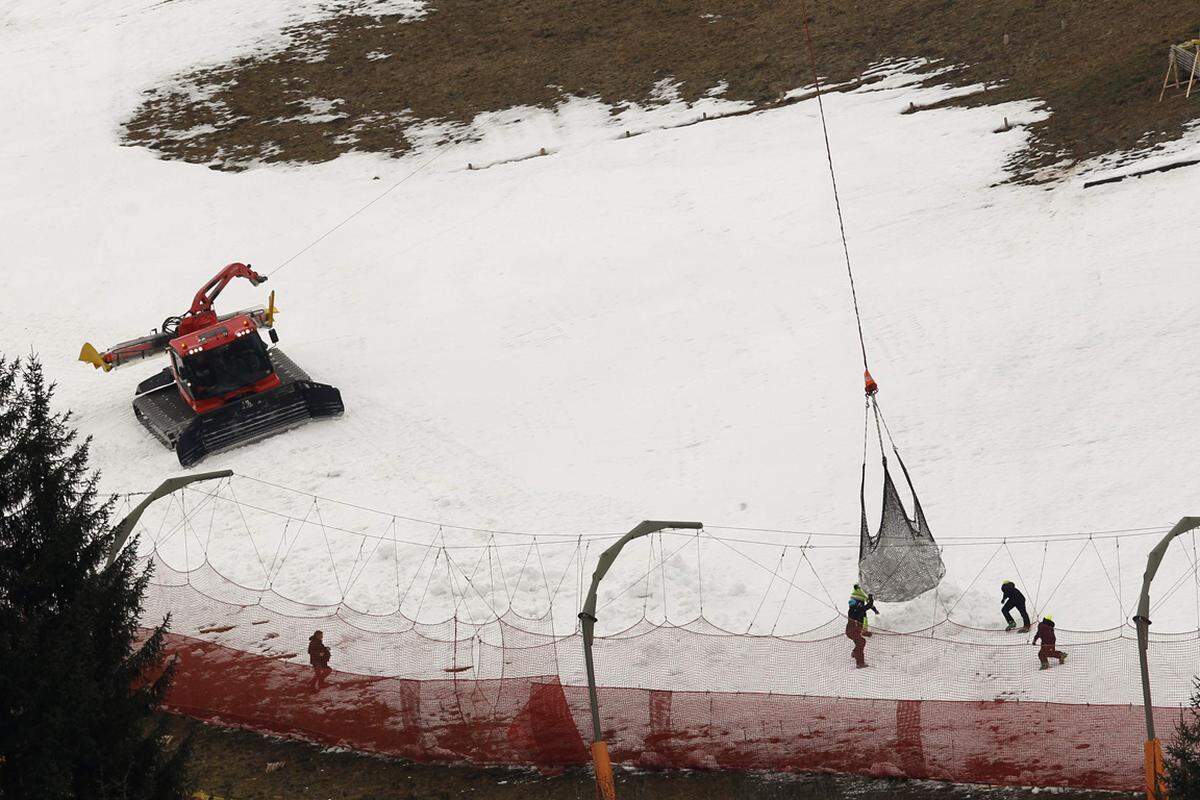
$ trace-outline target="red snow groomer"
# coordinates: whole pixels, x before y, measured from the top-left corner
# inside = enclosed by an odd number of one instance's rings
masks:
[[[83,345],[79,358],[106,372],[130,362],[166,353],[171,365],[137,385],[133,407],[136,418],[167,447],[175,450],[181,466],[189,467],[211,453],[248,443],[302,424],[313,418],[342,415],[344,408],[339,389],[315,382],[277,347],[268,348],[257,331],[267,327],[272,345],[279,341],[274,328],[275,304],[272,290],[267,308],[258,307],[218,316],[212,304],[231,280],[243,277],[256,286],[268,280],[245,264],[232,262],[198,291],[188,312],[165,319],[159,332],[119,344],[102,353],[89,343]]]

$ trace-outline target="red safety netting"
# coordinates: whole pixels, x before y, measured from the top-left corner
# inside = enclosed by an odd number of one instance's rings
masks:
[[[753,769],[784,771],[830,771],[1004,784],[1051,785],[1134,790],[1142,784],[1141,708],[1130,706],[988,701],[889,700],[602,687],[599,692],[607,739],[615,762],[653,768]],[[587,692],[583,687],[562,685],[557,676],[490,679],[452,678],[424,680],[359,676],[335,671],[318,684],[313,668],[172,634],[168,650],[180,658],[178,676],[168,702],[169,708],[203,719],[244,726],[259,731],[425,761],[531,765],[550,769],[586,763]],[[1168,731],[1178,710],[1156,709],[1160,725]]]
[[[699,618],[685,626],[638,625],[594,644],[605,738],[616,762],[654,768],[821,770],[1006,784],[1057,785],[1105,789],[1137,789],[1142,781],[1142,712],[1138,697],[1136,644],[1127,630],[1059,633],[1059,647],[1070,652],[1070,663],[1039,672],[1035,650],[1021,636],[967,628],[948,622],[909,635],[877,631],[867,647],[871,670],[855,671],[838,619],[803,634],[784,637],[735,635]],[[454,618],[432,625],[396,615],[366,615],[344,606],[309,606],[225,580],[209,566],[181,574],[158,561],[143,617],[147,623],[173,613],[169,649],[180,661],[168,706],[188,714],[267,732],[425,761],[521,764],[550,769],[586,762],[590,723],[578,635],[555,636],[548,620],[529,620],[510,614],[478,622]],[[1191,634],[1155,636],[1150,647],[1161,735],[1170,733],[1200,658],[1200,642]],[[332,652],[333,672],[321,676],[307,663],[307,639],[319,628]]]

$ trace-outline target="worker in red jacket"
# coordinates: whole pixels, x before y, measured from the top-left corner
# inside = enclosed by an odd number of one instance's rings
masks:
[[[1040,623],[1032,641],[1035,645],[1041,639],[1041,646],[1038,655],[1041,664],[1040,669],[1044,670],[1049,668],[1049,658],[1053,657],[1058,659],[1061,664],[1066,662],[1067,654],[1055,648],[1056,641],[1055,626],[1052,616],[1046,615]]]
[[[309,640],[308,651],[310,662],[314,669],[313,688],[323,688],[325,679],[333,670],[328,666],[332,651],[323,643],[323,634],[322,630],[316,630]]]

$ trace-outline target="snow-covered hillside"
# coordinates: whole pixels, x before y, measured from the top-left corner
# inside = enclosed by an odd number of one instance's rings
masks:
[[[476,121],[482,141],[398,160],[359,155],[312,167],[271,167],[236,174],[158,159],[117,142],[140,93],[185,68],[271,45],[286,23],[356,4],[176,0],[10,1],[0,10],[0,163],[3,163],[4,288],[0,289],[0,351],[11,357],[37,352],[59,386],[59,400],[93,438],[107,491],[144,491],[179,470],[176,460],[136,423],[129,405],[135,384],[156,368],[133,366],[105,376],[74,360],[87,339],[102,347],[146,332],[180,310],[208,276],[239,259],[269,273],[436,154],[436,160],[271,276],[281,309],[281,346],[317,379],[341,387],[348,411],[344,417],[210,458],[203,464],[382,511],[477,528],[571,535],[625,530],[644,517],[704,520],[713,534],[773,543],[737,545],[746,560],[707,540],[701,546],[706,613],[729,629],[763,629],[758,606],[782,631],[809,629],[834,613],[748,560],[775,569],[783,544],[802,545],[806,536],[776,530],[819,531],[809,555],[838,604],[855,574],[862,425],[861,366],[815,103],[671,129],[701,113],[678,103],[611,116],[597,102],[566,103],[558,112],[518,109]],[[1045,113],[1036,103],[900,114],[950,91],[920,88],[902,72],[855,92],[825,99],[873,372],[934,532],[948,546],[941,604],[950,606],[977,575],[953,617],[967,624],[997,624],[998,582],[1019,577],[1056,587],[1053,610],[1063,628],[1103,629],[1122,619],[1112,583],[1129,610],[1153,536],[1015,545],[988,563],[998,537],[1166,526],[1200,509],[1194,398],[1200,395],[1197,257],[1200,229],[1187,211],[1199,175],[1193,168],[1085,189],[1080,174],[1040,188],[1003,184],[1002,164],[1024,137],[1020,124]],[[297,599],[338,600],[342,570],[364,553],[362,537],[307,529],[273,586]],[[695,551],[686,552],[611,606],[601,625],[615,629],[647,612],[663,617],[658,581],[687,600],[669,608],[672,619],[698,611]],[[418,574],[420,544],[378,548],[353,588],[355,606],[377,610],[396,608],[395,584]],[[245,582],[262,581],[246,533],[224,511],[205,540],[209,559]],[[1187,577],[1155,629],[1192,630],[1200,624],[1200,595]],[[885,610],[884,625],[914,628],[930,622],[928,600]],[[632,548],[610,580],[613,592],[646,571],[646,542]],[[260,486],[262,503],[301,516],[311,499]],[[220,299],[224,310],[263,302],[264,292],[234,285]],[[163,555],[179,567],[200,557],[182,535],[163,545]],[[452,590],[433,579],[427,613],[444,616],[454,604]],[[417,543],[439,536],[436,525],[402,523],[403,537]],[[564,574],[572,547],[547,548],[546,572]],[[485,543],[490,535],[445,529],[446,542]],[[388,513],[343,526],[382,534]],[[522,587],[516,601],[533,611],[542,587]],[[1163,568],[1164,589],[1186,573],[1181,559]],[[578,590],[559,595],[568,628]],[[486,168],[466,169],[548,150],[549,155]],[[800,550],[786,552],[781,575],[801,560]],[[281,533],[260,528],[264,547],[274,547]],[[497,537],[524,555],[522,537]],[[1200,150],[1196,134],[1176,149]]]

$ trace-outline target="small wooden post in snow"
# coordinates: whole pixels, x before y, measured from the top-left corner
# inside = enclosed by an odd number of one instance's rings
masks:
[[[1193,55],[1193,60],[1191,72],[1188,83],[1187,90],[1185,94],[1185,99],[1189,98],[1194,84],[1197,72],[1197,68],[1200,63],[1200,43],[1195,48]]]
[[[1178,73],[1176,61],[1176,55],[1173,46],[1169,51],[1168,66],[1158,101],[1160,104],[1164,97],[1173,69],[1176,73],[1176,81],[1175,86],[1178,86]]]

